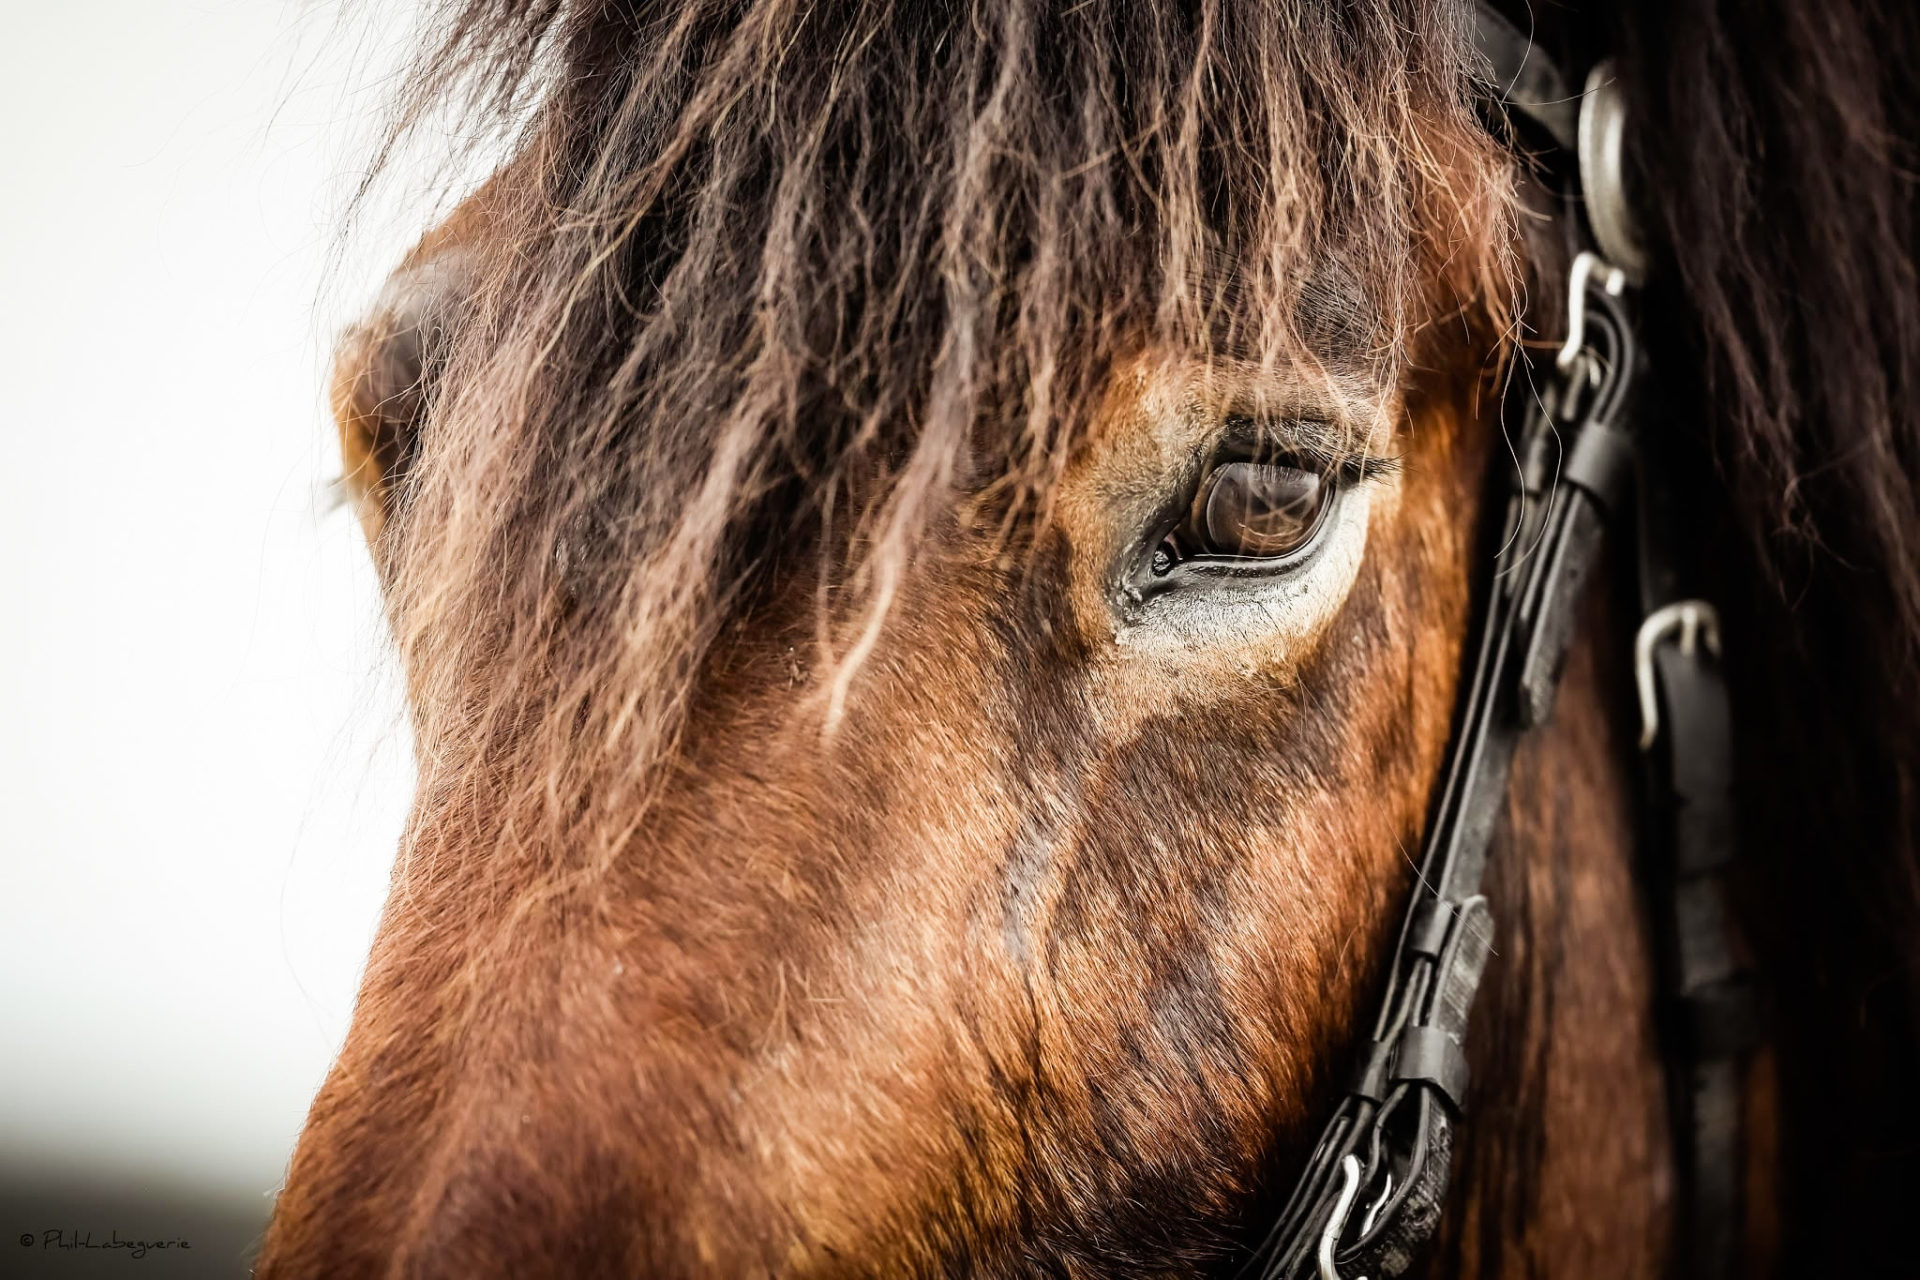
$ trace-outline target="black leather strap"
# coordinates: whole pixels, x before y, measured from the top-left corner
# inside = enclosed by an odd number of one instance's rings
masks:
[[[1641,607],[1650,620],[1683,608],[1694,612],[1694,628],[1662,629],[1652,640],[1649,667],[1638,678],[1652,678],[1658,728],[1646,754],[1644,820],[1645,876],[1661,960],[1663,1025],[1677,1158],[1682,1168],[1677,1274],[1708,1280],[1728,1280],[1740,1273],[1746,1158],[1743,1117],[1748,1059],[1761,1038],[1761,1005],[1756,978],[1740,951],[1729,892],[1738,852],[1733,811],[1733,724],[1728,693],[1718,654],[1717,624],[1706,630],[1711,606],[1691,600],[1673,459],[1657,444],[1646,469],[1639,533]]]
[[[1491,101],[1503,112],[1506,120],[1529,136],[1521,141],[1539,146],[1556,148],[1570,155],[1576,151],[1579,98],[1555,64],[1537,50],[1530,32],[1522,32],[1500,13],[1483,3],[1476,7],[1475,48],[1487,66]]]
[[[1622,305],[1596,286],[1587,293],[1587,347],[1570,372],[1547,374],[1549,394],[1533,397],[1520,443],[1521,470],[1509,476],[1503,545],[1478,630],[1476,657],[1443,786],[1391,967],[1389,988],[1347,1096],[1326,1129],[1294,1193],[1255,1261],[1268,1280],[1292,1280],[1316,1274],[1324,1240],[1338,1274],[1388,1278],[1402,1273],[1437,1224],[1446,1189],[1453,1131],[1466,1099],[1465,1039],[1472,1004],[1492,942],[1492,921],[1479,891],[1492,831],[1504,804],[1512,755],[1519,736],[1548,715],[1579,602],[1597,560],[1609,504],[1617,504],[1618,484],[1609,480],[1604,504],[1588,475],[1569,474],[1559,442],[1574,456],[1591,431],[1630,441],[1627,410],[1640,363]]]

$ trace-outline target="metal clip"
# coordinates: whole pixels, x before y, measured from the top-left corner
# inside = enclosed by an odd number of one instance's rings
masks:
[[[1361,1165],[1356,1155],[1349,1154],[1342,1159],[1340,1168],[1344,1181],[1333,1210],[1319,1240],[1316,1255],[1319,1280],[1342,1280],[1335,1267],[1334,1252],[1358,1191],[1361,1177]],[[1364,1276],[1353,1280],[1367,1280]]]
[[[1591,280],[1598,272],[1602,289],[1610,296],[1619,297],[1627,281],[1625,273],[1590,251],[1583,251],[1575,257],[1570,270],[1568,285],[1568,322],[1566,339],[1556,359],[1556,367],[1564,372],[1570,370],[1583,352],[1585,344],[1586,293]]]
[[[1636,284],[1648,274],[1646,254],[1626,194],[1626,110],[1624,97],[1610,59],[1592,67],[1582,95],[1578,121],[1577,158],[1588,223],[1598,249]]]
[[[1368,1209],[1361,1223],[1358,1237],[1363,1239],[1372,1232],[1381,1212],[1391,1200],[1395,1183],[1390,1171],[1383,1175],[1384,1180],[1380,1193]]]
[[[1717,611],[1705,600],[1689,599],[1669,603],[1646,617],[1637,630],[1634,646],[1634,670],[1642,723],[1639,746],[1642,751],[1650,749],[1659,735],[1659,717],[1652,654],[1657,644],[1678,630],[1682,653],[1692,657],[1703,636],[1708,651],[1717,658],[1721,655],[1721,632]]]

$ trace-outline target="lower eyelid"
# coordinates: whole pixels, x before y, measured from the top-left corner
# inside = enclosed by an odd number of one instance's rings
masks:
[[[1317,535],[1302,552],[1278,560],[1203,558],[1180,563],[1166,576],[1156,578],[1143,567],[1117,600],[1116,636],[1129,650],[1184,663],[1194,654],[1218,644],[1290,645],[1313,637],[1344,601],[1363,560],[1372,505],[1371,485],[1342,485]]]

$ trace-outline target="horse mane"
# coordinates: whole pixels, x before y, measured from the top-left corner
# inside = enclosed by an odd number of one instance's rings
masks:
[[[644,812],[654,766],[671,759],[700,663],[777,563],[819,576],[820,620],[802,666],[833,672],[826,724],[922,536],[942,519],[991,520],[1010,550],[1046,521],[1045,500],[1118,360],[1163,350],[1278,368],[1297,366],[1316,291],[1333,275],[1364,300],[1381,368],[1392,368],[1421,332],[1506,288],[1510,182],[1503,157],[1474,119],[1465,9],[1403,3],[1275,17],[1267,4],[1033,6],[1013,0],[872,5],[446,0],[404,90],[387,155],[414,131],[505,135],[516,158],[482,194],[487,230],[463,250],[471,283],[418,434],[380,539],[396,639],[412,685],[427,776],[415,829],[429,834],[437,801],[485,776],[509,846],[619,851]],[[1425,296],[1445,276],[1455,296]]]
[[[1911,5],[1863,0],[1774,0],[1728,7],[1703,0],[1639,0],[1620,8],[1614,45],[1630,103],[1643,215],[1657,263],[1645,313],[1669,408],[1651,427],[1695,438],[1703,458],[1688,487],[1699,503],[1698,537],[1724,606],[1739,755],[1743,855],[1754,862],[1750,910],[1772,988],[1785,1115],[1783,1165],[1803,1256],[1788,1271],[1882,1271],[1910,1253],[1911,1156],[1919,1148],[1920,994],[1920,206],[1920,97],[1911,71],[1920,55],[1920,14]]]

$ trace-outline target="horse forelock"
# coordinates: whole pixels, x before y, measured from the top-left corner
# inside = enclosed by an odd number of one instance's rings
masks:
[[[674,5],[621,9],[455,5],[414,101],[466,86],[491,103],[538,99],[515,163],[496,182],[447,360],[386,535],[393,614],[428,760],[458,774],[489,764],[495,809],[564,830],[560,845],[612,856],[645,803],[652,763],[669,761],[706,654],[770,576],[797,571],[817,576],[821,618],[801,660],[832,672],[820,711],[827,726],[928,529],[944,518],[991,523],[1017,558],[1049,519],[1051,495],[1117,365],[1149,351],[1287,369],[1315,359],[1314,333],[1345,326],[1372,382],[1393,384],[1422,332],[1506,300],[1506,173],[1471,118],[1465,27],[1451,6],[1277,12],[1263,5],[1033,7],[1011,2],[960,6]]]

